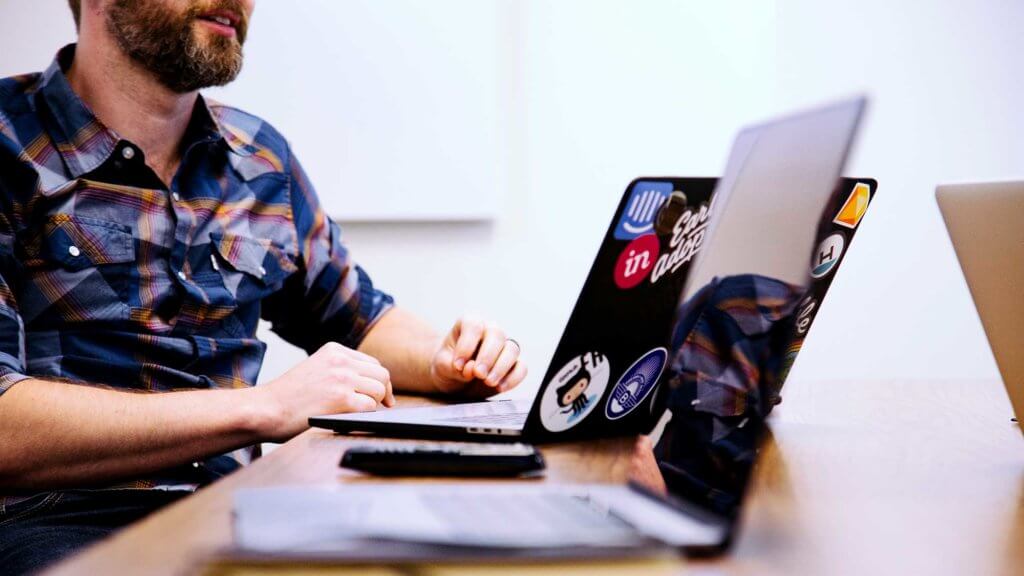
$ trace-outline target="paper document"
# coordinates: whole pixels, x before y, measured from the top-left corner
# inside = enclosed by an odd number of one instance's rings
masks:
[[[412,485],[388,484],[349,485],[324,487],[280,487],[242,490],[235,495],[235,536],[238,547],[263,552],[336,552],[362,545],[369,539],[460,546],[504,548],[631,547],[650,544],[651,540],[590,497],[584,487],[561,487],[537,490],[541,486],[444,484]]]

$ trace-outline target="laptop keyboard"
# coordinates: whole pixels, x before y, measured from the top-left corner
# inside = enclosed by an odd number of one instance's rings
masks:
[[[585,495],[553,491],[548,492],[505,494],[470,492],[436,492],[423,496],[422,503],[455,533],[464,534],[468,542],[477,539],[517,541],[528,534],[530,538],[560,540],[568,537],[582,544],[602,545],[635,543],[641,537],[634,528],[608,511]]]

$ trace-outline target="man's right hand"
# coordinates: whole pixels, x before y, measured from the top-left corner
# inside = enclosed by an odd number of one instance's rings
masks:
[[[308,428],[308,417],[325,414],[372,411],[382,406],[390,407],[395,404],[389,372],[373,357],[333,342],[324,345],[319,350],[278,378],[252,390],[276,413],[267,431],[268,441],[286,440]]]

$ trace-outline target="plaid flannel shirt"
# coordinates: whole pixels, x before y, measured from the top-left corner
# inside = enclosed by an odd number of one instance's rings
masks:
[[[142,391],[249,387],[256,383],[266,346],[254,337],[259,318],[267,319],[277,334],[310,352],[331,340],[355,347],[378,317],[392,304],[392,298],[375,288],[341,242],[339,228],[324,212],[311,185],[284,138],[260,118],[199,97],[185,135],[180,166],[169,187],[146,165],[143,151],[102,124],[71,89],[65,74],[74,56],[74,44],[62,49],[47,71],[0,80],[0,395],[25,378],[59,378]],[[236,468],[252,456],[252,448],[128,482],[125,486],[146,487],[201,484]]]

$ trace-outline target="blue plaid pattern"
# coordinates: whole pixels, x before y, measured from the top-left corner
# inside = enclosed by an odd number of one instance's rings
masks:
[[[675,412],[697,411],[725,417],[754,414],[763,419],[781,401],[780,392],[785,375],[802,343],[802,338],[796,338],[794,331],[795,310],[806,290],[775,279],[749,274],[715,279],[680,306],[677,316],[679,320],[673,330],[670,387],[672,391],[670,402]]]
[[[58,378],[128,389],[153,391],[254,386],[262,363],[266,345],[254,337],[258,320],[264,317],[281,337],[311,352],[330,340],[356,347],[376,319],[393,304],[391,297],[375,288],[341,241],[339,228],[323,211],[314,190],[283,136],[257,117],[199,97],[187,130],[181,166],[169,188],[145,165],[144,152],[103,125],[71,89],[64,74],[74,57],[74,44],[62,49],[46,72],[0,80],[0,394],[25,378]],[[200,466],[209,479],[232,470],[252,454],[242,451],[209,459]],[[188,471],[170,471],[127,483],[137,487],[191,483],[198,475],[190,466]]]

